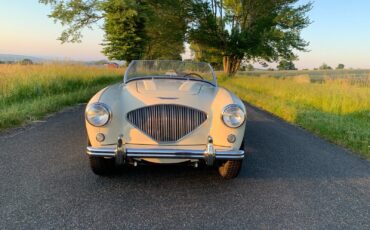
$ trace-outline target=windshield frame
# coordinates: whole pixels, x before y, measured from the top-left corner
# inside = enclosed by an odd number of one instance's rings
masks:
[[[212,67],[209,63],[205,62],[190,61],[170,60],[132,60],[128,66],[125,72],[123,79],[123,84],[126,84],[132,81],[147,79],[155,79],[155,78],[160,79],[164,79],[183,80],[188,80],[204,82],[216,87],[218,86],[217,82],[217,78],[214,71]],[[202,79],[190,78],[177,77],[165,76],[158,76],[152,75],[154,76],[149,75],[147,76],[135,77],[131,79],[127,80],[128,75],[128,71],[130,68],[136,61],[172,61],[185,62],[202,63],[206,65],[210,68],[213,80],[211,81],[206,80]]]

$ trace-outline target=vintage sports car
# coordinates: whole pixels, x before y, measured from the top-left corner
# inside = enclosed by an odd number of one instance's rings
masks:
[[[244,156],[244,135],[246,122],[246,109],[242,101],[232,93],[217,85],[216,77],[212,67],[207,63],[199,62],[152,60],[137,60],[131,62],[124,75],[123,82],[105,88],[92,97],[86,108],[85,115],[88,138],[87,152],[92,170],[95,174],[102,175],[106,174],[117,165],[134,165],[149,163],[173,164],[178,163],[188,163],[196,167],[200,164],[218,167],[219,174],[227,179],[236,177],[240,170]]]

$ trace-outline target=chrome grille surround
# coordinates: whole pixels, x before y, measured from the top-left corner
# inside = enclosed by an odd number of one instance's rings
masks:
[[[127,115],[127,120],[133,125],[157,142],[174,142],[179,140],[193,131],[203,123],[206,121],[207,117],[206,113],[197,109],[181,105],[173,104],[158,104],[137,109],[130,111]]]

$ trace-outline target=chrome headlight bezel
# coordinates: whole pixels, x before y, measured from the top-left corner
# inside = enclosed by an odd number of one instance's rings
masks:
[[[98,127],[102,127],[106,125],[110,122],[112,118],[112,114],[111,110],[108,105],[104,104],[105,103],[95,102],[97,103],[92,103],[87,106],[85,112],[85,118],[88,123],[93,126]],[[101,114],[94,113],[96,114],[95,117],[100,116],[107,116],[101,120],[103,121],[98,122],[94,121],[91,114],[90,116],[89,113],[90,111],[91,113],[94,108],[97,112],[98,111],[103,113]]]
[[[222,115],[222,120],[225,125],[231,128],[237,128],[243,125],[246,119],[246,114],[243,109],[239,105],[235,104],[229,104],[223,108]],[[227,119],[233,114],[238,114],[242,116],[242,120],[236,124],[231,123],[230,119]]]

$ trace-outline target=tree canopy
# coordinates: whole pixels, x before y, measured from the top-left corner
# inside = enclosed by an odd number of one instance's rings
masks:
[[[249,71],[253,71],[254,70],[254,66],[252,64],[248,63],[246,67],[247,70]]]
[[[344,69],[345,67],[345,65],[343,64],[337,64],[339,65],[335,68],[338,69]]]
[[[38,0],[44,4],[52,5],[50,17],[67,27],[58,38],[63,42],[79,42],[81,38],[81,30],[86,27],[91,27],[102,19],[105,35],[103,43],[103,52],[108,58],[129,61],[133,59],[181,59],[180,55],[184,50],[184,42],[190,43],[196,59],[210,62],[214,65],[222,66],[227,73],[232,74],[238,70],[242,60],[249,61],[277,61],[281,59],[291,60],[295,58],[294,50],[304,51],[308,43],[301,38],[300,33],[310,22],[306,14],[311,8],[311,3],[298,5],[296,0]]]
[[[204,47],[216,48],[223,57],[224,70],[229,73],[235,73],[238,69],[241,62],[244,59],[248,61],[277,61],[281,59],[291,60],[295,58],[294,50],[304,51],[308,43],[301,38],[300,33],[302,29],[309,25],[310,21],[306,15],[311,8],[311,2],[297,7],[296,0],[220,0],[197,0],[195,2],[197,11],[195,11],[196,19],[193,26],[189,29],[189,40]]]
[[[281,60],[277,66],[277,69],[280,70],[296,70],[296,68],[294,64],[291,60],[287,60],[283,59],[284,60]]]
[[[22,60],[19,62],[21,65],[32,65],[33,63],[34,62],[30,59],[26,58]]]
[[[104,40],[102,44],[104,47],[102,52],[110,59],[127,60],[139,59],[144,53],[147,42],[145,30],[145,13],[141,4],[141,3],[134,0],[128,0],[124,1],[118,0],[109,0],[102,4],[105,12],[105,22],[103,27],[105,31]]]
[[[62,43],[67,42],[80,42],[82,37],[81,30],[86,27],[91,29],[98,21],[103,20],[104,40],[102,43],[103,48],[102,52],[110,59],[123,60],[130,61],[134,59],[181,59],[180,54],[184,52],[184,45],[187,26],[186,5],[189,5],[186,0],[142,0],[140,1],[132,0],[38,0],[44,4],[52,5],[52,11],[49,16],[58,22],[67,27],[58,38]]]
[[[332,67],[328,65],[325,63],[324,63],[318,68],[321,70],[331,70],[332,68]]]

